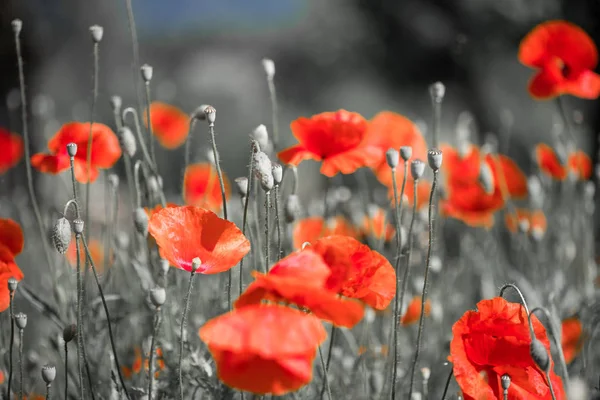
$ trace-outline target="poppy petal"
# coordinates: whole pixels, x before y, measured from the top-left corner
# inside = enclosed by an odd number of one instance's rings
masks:
[[[21,253],[23,249],[24,245],[24,237],[23,232],[20,225],[15,221],[11,219],[6,219],[0,218],[0,245],[5,247],[15,256]]]
[[[600,95],[600,75],[592,71],[587,70],[581,72],[576,79],[570,80],[565,82],[561,85],[562,91],[584,99],[597,99]]]
[[[153,102],[150,107],[150,113],[152,132],[160,144],[167,149],[175,149],[185,143],[189,131],[190,119],[188,115],[177,108],[171,105],[159,102]],[[145,117],[144,121],[147,127],[147,118]]]
[[[183,196],[185,204],[206,208],[211,210],[217,212],[222,208],[222,197],[219,180],[216,168],[210,163],[200,163],[189,165],[186,169],[184,175],[184,184]],[[229,199],[231,193],[230,184],[227,176],[223,174],[223,178],[225,189],[226,200]]]
[[[13,253],[9,248],[2,245],[0,245],[0,312],[6,311],[10,304],[10,293],[8,287],[8,279],[13,278],[20,282],[24,277],[22,272],[15,262]]]
[[[593,170],[592,160],[590,158],[585,152],[581,151],[576,151],[571,153],[568,160],[569,168],[575,172],[576,176],[583,180],[587,180],[591,178]]]
[[[36,153],[31,158],[31,165],[39,171],[43,173],[58,174],[70,168],[69,156],[65,154],[57,155],[49,155],[41,153]]]
[[[339,173],[346,174],[350,174],[362,167],[370,166],[376,163],[384,156],[384,152],[382,149],[372,146],[362,146],[351,150],[328,157],[323,160],[320,171],[324,176],[332,177]]]
[[[562,321],[562,325],[561,344],[566,363],[569,364],[574,360],[583,347],[583,329],[581,321],[576,317],[569,318]]]
[[[535,152],[536,159],[538,166],[543,173],[557,180],[564,180],[567,176],[567,172],[565,167],[563,166],[555,152],[551,147],[543,143],[536,145]]]
[[[541,70],[530,80],[528,87],[529,92],[533,98],[543,100],[550,99],[561,94],[559,78],[554,73],[547,70]]]
[[[318,161],[322,159],[313,153],[310,152],[301,145],[296,145],[282,151],[278,153],[278,157],[283,164],[290,164],[296,166],[298,166],[302,161],[312,159]]]
[[[18,135],[12,133],[0,127],[0,147],[2,150],[0,153],[0,174],[4,173],[11,168],[18,164],[23,155],[24,148],[22,138]]]

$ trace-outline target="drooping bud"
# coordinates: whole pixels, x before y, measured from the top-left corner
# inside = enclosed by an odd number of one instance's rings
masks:
[[[136,140],[132,131],[128,127],[124,126],[118,130],[119,136],[119,141],[122,148],[126,154],[130,157],[134,157],[137,150],[137,145]]]
[[[112,109],[114,113],[119,115],[121,114],[122,102],[122,98],[117,95],[113,95],[115,96],[111,96],[110,101],[111,109]]]
[[[395,169],[397,166],[399,162],[399,153],[395,149],[391,148],[387,150],[386,155],[386,160],[388,165],[391,169]]]
[[[425,164],[423,161],[416,159],[418,160],[413,160],[411,163],[411,175],[414,180],[418,180],[423,176],[425,169]]]
[[[400,155],[404,161],[408,161],[412,156],[412,147],[410,146],[404,146],[400,147]]]
[[[428,162],[431,169],[435,172],[439,171],[441,167],[443,158],[442,151],[438,149],[430,149],[428,152]]]
[[[16,291],[18,285],[18,281],[16,278],[12,277],[8,279],[7,283],[9,291],[9,292],[13,292]]]
[[[485,192],[489,195],[493,194],[495,189],[495,183],[493,174],[487,162],[481,162],[480,167],[480,171],[478,180]]]
[[[17,324],[18,329],[23,330],[27,325],[27,315],[21,312],[14,316],[15,322],[16,326]]]
[[[204,112],[204,113],[209,124],[209,126],[214,126],[214,125],[216,118],[216,109],[212,106],[209,105],[205,107]]]
[[[240,177],[235,179],[236,186],[238,193],[241,197],[243,197],[247,196],[248,192],[248,178],[246,177]]]
[[[251,135],[251,139],[252,138],[258,142],[260,147],[263,149],[265,149],[269,148],[269,138],[267,129],[265,125],[261,124],[254,129]]]
[[[84,229],[84,222],[82,219],[76,218],[78,219],[73,220],[73,229],[76,235],[80,235],[83,233]]]
[[[71,158],[76,156],[78,148],[77,144],[75,143],[68,143],[66,147],[67,148],[67,152],[68,154]]]
[[[69,246],[71,240],[72,234],[71,226],[69,222],[66,218],[62,217],[63,218],[58,219],[54,225],[52,233],[52,239],[55,249],[61,254],[65,254]]]
[[[303,210],[299,197],[297,195],[291,194],[286,200],[284,207],[284,212],[285,218],[287,223],[291,223],[301,218]]]
[[[145,64],[140,67],[141,75],[145,83],[149,83],[152,79],[153,75],[153,67],[147,64]]]
[[[134,210],[133,215],[134,224],[137,231],[139,233],[146,237],[148,233],[148,225],[149,223],[148,216],[143,208],[139,207]]]
[[[258,152],[254,154],[254,171],[256,176],[259,180],[262,188],[266,191],[270,191],[274,185],[274,180],[272,172],[272,164],[268,156],[263,152]]]
[[[12,20],[11,24],[13,31],[17,36],[21,34],[20,33],[22,29],[22,21],[19,19],[16,19]]]
[[[194,272],[198,270],[198,269],[201,265],[201,261],[199,257],[195,257],[192,261],[192,265],[191,266],[192,272]]]
[[[275,74],[275,65],[274,63],[271,59],[265,58],[262,60],[262,64],[267,76],[267,79],[272,80]]]
[[[530,353],[533,360],[536,364],[542,371],[547,372],[550,365],[550,362],[548,353],[542,342],[535,338],[534,337],[530,345]]]
[[[434,103],[440,103],[443,101],[445,94],[445,86],[443,83],[438,81],[430,85],[429,90],[431,98]]]
[[[67,343],[68,343],[76,337],[77,333],[77,327],[75,324],[71,324],[66,326],[63,330],[63,340]]]
[[[160,287],[156,287],[150,290],[150,298],[152,303],[156,308],[160,307],[165,303],[166,299],[166,291],[164,288]]]
[[[103,35],[103,27],[98,25],[92,25],[89,29],[92,39],[94,43],[99,43],[102,41]]]
[[[280,164],[274,163],[272,166],[272,173],[275,184],[277,185],[281,184],[283,177],[283,168]]]
[[[48,386],[52,384],[56,377],[56,368],[53,366],[47,365],[42,367],[41,374],[44,381]]]

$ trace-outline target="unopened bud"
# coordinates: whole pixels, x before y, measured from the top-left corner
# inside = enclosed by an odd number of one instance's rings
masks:
[[[199,257],[195,257],[192,261],[192,265],[191,266],[192,272],[194,272],[198,270],[198,269],[201,265],[201,261]]]
[[[157,178],[155,175],[152,175],[147,177],[146,183],[148,191],[153,195],[157,194],[159,191],[159,186]]]
[[[247,196],[248,192],[248,178],[246,177],[240,177],[235,179],[236,186],[238,193],[241,197],[243,197]]]
[[[387,150],[386,155],[386,160],[388,165],[391,169],[395,169],[397,166],[399,162],[399,153],[395,149],[391,148]]]
[[[550,365],[550,362],[548,353],[542,342],[535,338],[534,337],[530,345],[530,353],[533,360],[536,364],[542,371],[547,372]]]
[[[262,63],[263,67],[269,80],[273,79],[273,78],[275,74],[275,66],[274,62],[271,59],[265,58],[262,61]]]
[[[155,307],[160,307],[165,303],[166,299],[166,291],[164,288],[160,287],[156,287],[151,290],[150,291],[150,298],[152,302]]]
[[[89,29],[92,39],[95,43],[99,43],[102,41],[103,35],[103,27],[102,27],[98,25],[94,25],[89,28]]]
[[[129,157],[134,157],[137,150],[136,140],[134,136],[132,131],[127,127],[123,127],[118,130],[120,144],[122,148]]]
[[[9,291],[9,292],[13,292],[16,291],[18,285],[18,281],[16,278],[12,277],[8,279],[7,283]]]
[[[48,386],[55,380],[56,376],[56,368],[53,366],[47,365],[43,367],[42,366],[41,374],[44,381]]]
[[[259,144],[261,148],[266,149],[269,147],[269,138],[267,129],[265,125],[261,124],[252,131],[251,137],[256,140]]]
[[[425,164],[423,161],[416,159],[418,160],[413,160],[411,163],[411,175],[414,180],[416,180],[420,179],[423,175],[425,170]]]
[[[283,167],[279,164],[276,163],[272,165],[272,174],[276,185],[278,185],[282,182],[283,176]]]
[[[71,158],[76,156],[78,148],[77,144],[70,142],[72,143],[68,143],[66,147],[67,148],[67,152],[68,154]]]
[[[134,210],[133,214],[134,224],[137,231],[139,233],[146,237],[148,232],[148,225],[149,223],[148,216],[143,208],[139,207]]]
[[[440,103],[443,101],[445,94],[445,86],[443,83],[438,81],[430,85],[429,90],[431,98],[434,103]]]
[[[18,329],[23,330],[27,325],[27,315],[21,312],[14,316],[15,322],[16,326],[17,324]]]
[[[77,333],[77,326],[74,324],[70,324],[63,329],[63,339],[67,344],[71,341],[76,337]]]
[[[71,226],[69,222],[66,218],[62,217],[63,218],[58,219],[54,225],[52,233],[52,239],[55,249],[61,254],[65,254],[69,246],[71,240],[72,234]]]
[[[495,190],[495,182],[493,174],[489,165],[485,162],[481,162],[480,167],[480,171],[478,180],[485,192],[489,195],[493,194]]]
[[[76,235],[80,235],[83,233],[84,229],[84,222],[82,219],[76,218],[78,219],[73,220],[73,229]]]
[[[291,223],[298,219],[300,219],[302,214],[302,206],[299,198],[297,195],[291,194],[286,200],[284,207],[284,212],[285,218],[287,223]]]
[[[259,179],[261,186],[263,190],[267,191],[271,190],[274,185],[274,180],[272,172],[272,164],[269,158],[265,153],[261,152],[254,153],[254,169],[256,177]]]
[[[212,106],[208,105],[204,110],[205,115],[207,120],[209,124],[209,126],[213,126],[215,122],[216,118],[216,109]]]
[[[119,96],[115,95],[110,98],[110,100],[111,108],[115,114],[121,114],[122,102],[122,98]]]
[[[428,152],[428,161],[429,165],[432,170],[437,172],[441,167],[443,158],[442,151],[438,149],[430,149]]]
[[[168,272],[170,268],[169,261],[165,259],[161,258],[159,262],[162,273],[164,274],[168,273]]]
[[[19,35],[22,29],[22,21],[19,19],[15,19],[13,20],[12,20],[11,24],[13,31],[16,35]]]
[[[145,83],[149,83],[152,79],[153,75],[153,67],[147,64],[145,64],[140,67],[141,75]]]
[[[410,146],[404,146],[400,147],[400,155],[404,161],[408,161],[412,156],[412,147]]]

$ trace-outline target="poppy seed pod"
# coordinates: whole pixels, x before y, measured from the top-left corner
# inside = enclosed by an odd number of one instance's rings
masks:
[[[386,155],[386,159],[387,163],[390,168],[395,169],[397,166],[399,162],[399,153],[395,149],[391,148],[387,150]]]
[[[269,138],[267,129],[265,125],[261,124],[254,129],[251,135],[252,138],[256,140],[259,144],[261,148],[267,148],[269,144]]]
[[[263,67],[269,80],[273,79],[273,78],[275,74],[275,66],[274,62],[271,59],[265,58],[262,61],[262,63]]]
[[[16,326],[21,330],[25,329],[25,328],[27,325],[27,315],[21,312],[14,316]]]
[[[73,229],[76,235],[80,235],[83,233],[84,229],[84,222],[82,219],[76,218],[78,219],[73,220]]]
[[[195,272],[201,265],[201,261],[199,257],[195,257],[192,261],[192,265],[191,266],[192,272]]]
[[[504,391],[507,391],[509,388],[511,383],[511,379],[509,375],[507,374],[505,374],[501,376],[501,385]]]
[[[404,146],[400,147],[400,155],[404,161],[408,161],[412,156],[412,147],[410,146]]]
[[[431,376],[431,372],[430,368],[426,367],[422,367],[424,368],[421,368],[421,373],[424,381],[425,379],[425,381],[429,380],[430,376]]]
[[[75,324],[71,324],[66,326],[63,330],[63,339],[67,344],[71,341],[76,337],[77,333],[77,327]]]
[[[150,298],[152,303],[156,308],[160,307],[165,303],[166,299],[166,291],[164,288],[160,287],[156,287],[150,290]]]
[[[272,173],[275,184],[278,185],[282,182],[283,176],[283,167],[279,164],[276,163],[272,165]]]
[[[89,29],[92,39],[94,43],[99,43],[102,41],[103,35],[103,27],[98,25],[92,25]]]
[[[118,188],[120,180],[119,179],[118,175],[114,174],[110,174],[107,178],[108,183],[111,188],[116,189]]]
[[[486,162],[482,162],[480,166],[480,171],[478,180],[481,185],[487,194],[490,195],[494,193],[495,187],[495,183],[493,175],[490,167]]]
[[[550,365],[550,361],[548,353],[542,342],[535,338],[534,338],[530,345],[530,353],[533,360],[536,364],[542,371],[547,372]]]
[[[69,246],[71,240],[72,234],[71,226],[69,222],[66,218],[62,217],[63,218],[58,219],[54,225],[52,233],[52,239],[55,249],[61,254],[65,254]]]
[[[122,99],[120,96],[114,95],[115,96],[111,96],[110,101],[111,109],[112,109],[114,113],[120,114],[121,112],[120,113],[122,106]]]
[[[122,148],[129,157],[134,157],[137,150],[137,143],[132,131],[127,127],[123,127],[118,130],[119,136],[118,134],[120,144]]]
[[[300,218],[302,214],[302,206],[299,198],[297,195],[291,194],[286,200],[284,208],[284,212],[285,218],[287,223],[291,223]]]
[[[248,192],[248,178],[246,177],[240,177],[235,179],[236,186],[238,193],[241,197],[243,197],[247,196]]]
[[[44,381],[47,385],[49,385],[55,380],[56,376],[56,368],[53,366],[47,365],[42,367],[41,374]]]
[[[438,149],[430,149],[428,152],[428,163],[430,167],[432,170],[437,172],[441,167],[443,158],[442,151]]]
[[[19,35],[22,29],[22,21],[19,19],[15,19],[13,20],[12,20],[11,24],[13,31],[16,35]]]
[[[68,143],[66,147],[67,148],[67,152],[70,157],[75,157],[77,153],[78,148],[77,144],[73,143]]]
[[[7,282],[9,291],[12,292],[16,291],[18,285],[18,281],[14,277],[10,277]]]
[[[411,175],[414,180],[416,180],[420,179],[423,175],[425,170],[425,164],[423,161],[416,159],[418,160],[413,160],[411,163]]]
[[[149,221],[148,216],[143,208],[139,207],[134,210],[133,214],[134,224],[137,231],[139,233],[146,237],[148,233],[148,227]]]
[[[445,85],[441,82],[438,81],[430,85],[429,90],[432,101],[436,103],[440,103],[443,101],[445,94]]]
[[[147,83],[151,81],[153,76],[153,67],[147,64],[145,64],[140,67],[141,75],[145,83]]]
[[[210,125],[214,125],[216,118],[216,109],[212,106],[209,105],[204,108],[204,113],[209,124]]]

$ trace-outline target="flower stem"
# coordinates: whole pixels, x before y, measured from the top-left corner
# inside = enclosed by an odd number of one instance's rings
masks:
[[[150,152],[152,160],[158,171],[155,150],[155,146],[152,129],[151,118],[150,103],[151,105],[150,87],[150,83],[149,81],[145,83],[146,106],[146,112],[148,132],[149,136]]]
[[[91,110],[90,127],[87,145],[86,160],[86,169],[87,175],[86,194],[85,223],[86,235],[89,235],[90,203],[91,199],[90,191],[91,189],[91,168],[92,148],[93,130],[98,92],[99,58],[99,43],[94,40],[93,53],[94,60],[93,65],[92,85],[93,85],[92,93]]]
[[[453,368],[451,368],[445,383],[444,390],[442,396],[442,400],[444,400],[446,399],[446,395],[453,375]]]
[[[80,398],[84,400],[84,390],[82,366],[82,362],[81,358],[82,356],[83,340],[82,342],[83,332],[82,305],[83,287],[81,269],[80,241],[81,239],[80,235],[76,235],[76,261],[77,265],[76,269],[77,279],[76,313],[77,335],[77,348],[78,370],[78,377],[80,389]]]
[[[255,181],[252,183],[249,182],[249,195],[253,193],[254,200],[253,203],[254,225],[256,235],[255,238],[256,244],[254,247],[256,251],[255,253],[257,256],[255,260],[256,263],[265,274],[267,271],[267,267],[263,265],[264,261],[262,257],[262,245],[260,227],[260,214],[258,205],[259,201],[258,182]],[[255,175],[251,175],[251,181],[256,179]],[[250,188],[253,188],[251,193]]]
[[[265,193],[265,237],[266,241],[265,248],[265,257],[267,272],[269,271],[270,267],[270,249],[271,245],[269,228],[270,220],[270,190]]]
[[[141,128],[138,116],[136,109],[132,107],[129,107],[123,110],[123,120],[126,120],[127,114],[132,114],[135,128],[136,135],[141,148],[143,156],[147,164],[155,175],[157,175],[156,167],[153,163],[142,136]]]
[[[327,377],[328,372],[330,364],[332,353],[333,345],[336,337],[337,329],[334,325],[332,327],[328,349],[326,363],[324,367],[324,377],[325,381],[321,391],[320,398],[322,398],[325,390],[329,390],[329,385]],[[331,399],[331,395],[329,392],[329,399]],[[319,349],[320,352],[320,346]]]
[[[162,319],[161,316],[161,309],[159,306],[156,310],[155,322],[153,329],[151,343],[150,347],[149,362],[149,377],[148,396],[148,400],[152,400],[153,386],[154,375],[153,371],[154,363],[153,365],[154,357],[155,341],[157,336]]]
[[[66,342],[64,343],[65,357],[65,400],[68,400],[68,385],[69,381],[68,356],[68,343]]]
[[[327,392],[328,400],[332,400],[331,390],[330,387],[328,380],[328,367],[326,366],[322,351],[321,346],[318,347],[320,361],[322,370],[323,370],[323,389],[322,387],[320,398],[322,399],[325,391]]]
[[[49,400],[50,398],[50,391],[51,385],[49,384],[47,384],[46,389],[46,400]]]
[[[431,263],[431,257],[433,245],[434,223],[433,213],[434,213],[433,205],[435,197],[435,192],[437,185],[439,170],[434,170],[434,175],[430,194],[428,216],[429,233],[428,248],[421,301],[421,307],[416,349],[411,371],[411,377],[409,391],[409,398],[412,398],[412,396],[414,381],[422,340],[422,334],[424,329],[425,307],[429,274]]]
[[[229,219],[228,218],[227,211],[226,196],[224,182],[221,169],[219,155],[217,148],[215,139],[214,124],[209,124],[209,133],[216,167],[219,180],[220,188],[222,197],[223,209],[223,215],[225,220]]]
[[[189,310],[189,304],[193,286],[193,281],[196,274],[193,269],[190,274],[188,289],[185,299],[184,304],[185,302],[184,309],[182,315],[182,319],[180,333],[180,343],[178,367],[178,380],[179,386],[180,400],[184,400],[183,392],[182,369],[183,350],[184,344],[184,335],[186,323],[187,314]]]
[[[267,81],[270,98],[271,102],[272,112],[272,120],[273,142],[273,146],[276,152],[279,148],[278,146],[279,144],[279,139],[278,116],[278,105],[275,87],[275,85],[272,77],[268,77]]]
[[[128,21],[132,42],[133,63],[132,67],[133,71],[133,75],[134,89],[136,93],[136,97],[138,104],[138,109],[142,109],[142,102],[139,87],[139,73],[140,69],[139,54],[139,42],[138,42],[136,26],[133,11],[131,0],[125,0],[127,11]]]
[[[23,378],[23,341],[24,331],[23,329],[19,329],[19,335],[20,339],[19,346],[19,355],[20,377],[20,382],[19,399],[23,399],[23,385],[24,387]]]
[[[552,318],[550,312],[546,308],[542,307],[537,307],[531,310],[531,314],[533,314],[537,311],[542,313],[545,317],[547,321],[548,325],[547,329],[549,334],[553,341],[559,356],[559,362],[561,367],[566,388],[568,393],[570,381],[569,375],[564,354],[560,340],[556,333],[555,326]]]
[[[14,319],[14,291],[11,291],[10,296],[10,315],[11,323],[9,355],[9,368],[8,391],[8,395],[10,399],[12,382],[13,366],[13,357],[14,335],[15,322]]]
[[[280,220],[279,212],[280,198],[280,191],[279,185],[275,185],[275,197],[274,201],[275,213],[275,220],[277,231],[277,260],[279,261],[283,257],[282,240],[282,236]]]

